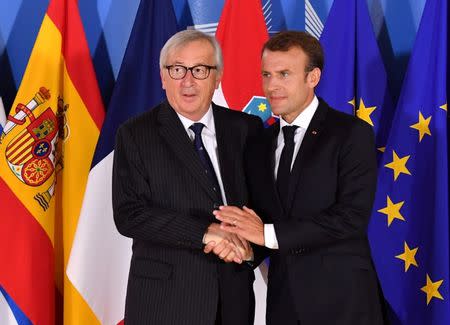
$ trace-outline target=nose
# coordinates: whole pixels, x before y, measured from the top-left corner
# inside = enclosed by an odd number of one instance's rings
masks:
[[[195,83],[195,79],[192,74],[192,70],[188,70],[185,76],[182,80],[182,85],[188,87]]]
[[[264,88],[268,91],[273,91],[278,89],[279,87],[279,82],[278,84],[277,78],[271,77],[269,77],[264,79]]]

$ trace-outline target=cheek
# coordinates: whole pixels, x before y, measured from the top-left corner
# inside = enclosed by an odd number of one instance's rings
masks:
[[[171,79],[167,79],[163,81],[163,87],[166,91],[168,93],[172,94],[173,96],[177,94],[179,92],[180,84]]]
[[[215,82],[213,83],[209,83],[208,85],[204,85],[203,90],[202,92],[201,90],[201,97],[205,98],[205,97],[207,98],[211,95],[209,94],[214,94],[214,91],[217,89],[218,85],[216,87],[216,83]]]
[[[268,80],[263,78],[262,83],[262,87],[264,92],[266,92],[268,88]]]

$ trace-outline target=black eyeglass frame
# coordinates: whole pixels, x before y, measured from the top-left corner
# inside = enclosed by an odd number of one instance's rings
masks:
[[[183,65],[177,64],[173,64],[175,65],[165,65],[164,68],[166,68],[170,77],[175,80],[179,80],[184,79],[187,74],[188,70],[189,72],[190,70],[192,77],[198,80],[204,80],[208,78],[210,74],[211,69],[217,69],[217,66],[213,66],[202,64],[196,65],[191,67],[187,67]],[[184,73],[182,77],[176,78],[171,74],[171,69],[174,67],[184,68]],[[200,78],[195,75],[194,70],[194,69],[200,67],[202,67],[206,68],[206,75],[204,78]]]

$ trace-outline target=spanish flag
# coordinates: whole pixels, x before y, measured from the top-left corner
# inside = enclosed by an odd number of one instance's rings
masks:
[[[17,95],[0,139],[0,192],[1,202],[0,235],[0,286],[14,304],[16,312],[33,324],[62,324],[62,297],[69,292],[74,291],[64,274],[79,215],[90,166],[104,116],[104,111],[80,17],[76,0],[51,0],[36,40]]]

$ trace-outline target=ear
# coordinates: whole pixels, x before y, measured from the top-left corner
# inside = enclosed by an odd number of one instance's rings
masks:
[[[319,82],[321,77],[321,70],[317,67],[313,69],[313,70],[309,72],[308,77],[308,82],[312,88],[315,88]]]
[[[162,89],[164,89],[165,91],[166,87],[165,83],[166,77],[164,74],[164,72],[161,68],[160,71],[160,75],[162,87]]]

